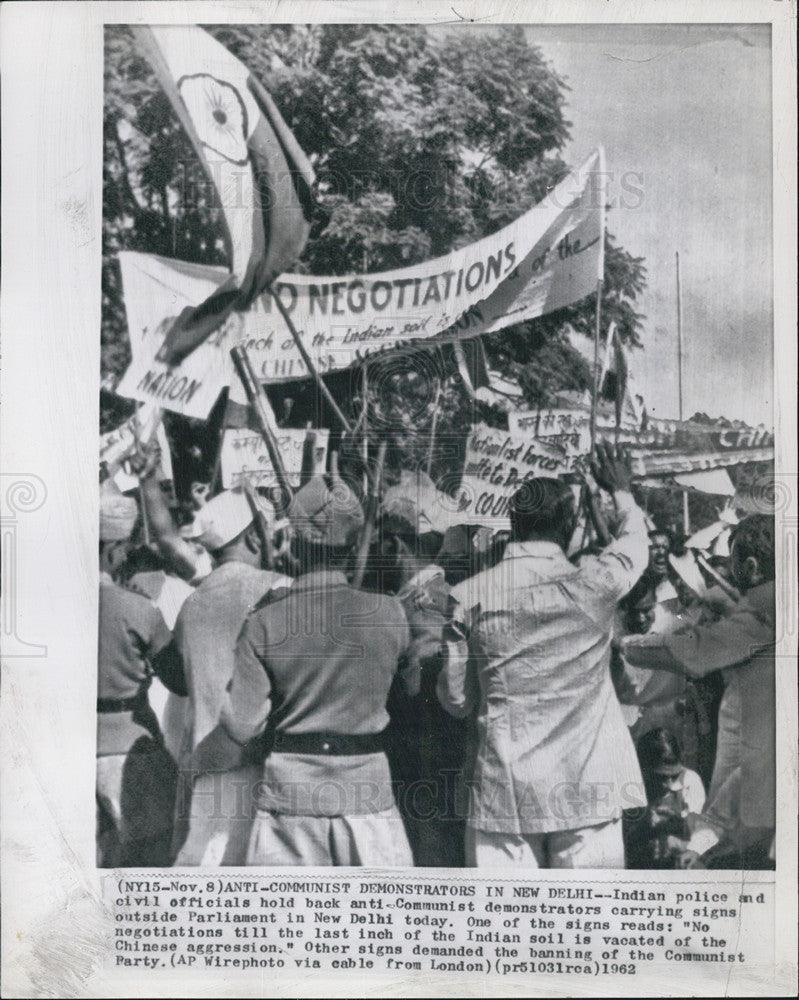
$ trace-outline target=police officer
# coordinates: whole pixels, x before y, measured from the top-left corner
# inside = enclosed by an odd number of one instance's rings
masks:
[[[364,518],[357,496],[339,479],[313,478],[295,496],[288,511],[295,530],[294,553],[301,570],[289,589],[271,591],[247,620],[237,643],[235,668],[220,721],[233,739],[243,744],[270,725],[274,745],[264,764],[264,777],[246,862],[253,865],[411,866],[413,861],[403,824],[392,795],[390,774],[381,735],[388,722],[386,700],[397,670],[412,691],[418,688],[418,667],[403,667],[409,644],[409,628],[400,602],[392,596],[361,592],[350,586],[344,571]]]
[[[136,501],[121,494],[110,479],[101,488],[100,515],[100,565],[96,792],[97,867],[144,867],[169,865],[177,766],[165,747],[158,723],[148,699],[148,690],[154,673],[175,693],[186,695],[181,659],[161,614],[146,598],[115,583],[113,577],[126,558],[129,538],[139,514]]]

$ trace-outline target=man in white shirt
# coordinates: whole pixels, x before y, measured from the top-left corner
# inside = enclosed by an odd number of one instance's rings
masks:
[[[601,445],[595,475],[599,484],[614,495],[620,519],[619,535],[599,555],[585,557],[575,566],[565,557],[576,523],[573,494],[567,485],[555,479],[530,479],[513,497],[510,514],[513,536],[500,563],[453,588],[457,604],[447,662],[438,680],[439,699],[448,711],[463,718],[477,707],[479,745],[470,798],[466,837],[466,864],[482,868],[514,864],[546,868],[624,868],[621,810],[647,804],[638,761],[613,688],[609,667],[611,634],[617,601],[629,591],[648,564],[648,540],[644,516],[629,493],[631,476],[628,460]]]
[[[183,839],[176,862],[178,866],[244,865],[254,811],[253,795],[261,777],[263,749],[256,745],[244,749],[230,740],[218,725],[227,686],[233,674],[235,642],[249,612],[272,588],[289,586],[292,580],[266,567],[269,541],[264,535],[272,530],[275,512],[268,502],[240,488],[221,492],[198,511],[191,533],[214,557],[217,565],[182,606],[175,625],[175,640],[184,660],[189,703],[181,755],[176,841]]]

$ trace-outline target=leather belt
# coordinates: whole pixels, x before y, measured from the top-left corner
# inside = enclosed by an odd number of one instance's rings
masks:
[[[101,714],[134,711],[145,706],[147,702],[146,691],[143,696],[141,693],[133,697],[125,699],[97,699],[97,712]]]
[[[293,753],[326,756],[340,756],[379,753],[384,749],[383,734],[345,734],[320,732],[298,733],[284,733],[277,731],[274,735],[273,752],[281,753]]]

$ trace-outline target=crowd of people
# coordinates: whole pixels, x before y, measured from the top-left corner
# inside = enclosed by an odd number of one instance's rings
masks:
[[[593,468],[595,483],[613,499],[615,524],[607,544],[574,555],[572,545],[578,519],[573,490],[558,479],[530,479],[512,496],[509,534],[475,547],[475,533],[462,525],[442,531],[421,490],[388,489],[377,512],[365,574],[352,575],[356,549],[364,547],[364,510],[355,485],[339,475],[334,453],[328,473],[311,478],[278,510],[262,491],[244,487],[196,497],[193,521],[178,529],[158,481],[156,453],[143,447],[137,459],[138,499],[121,493],[109,477],[101,484],[97,784],[97,864],[102,867],[256,865],[602,868],[773,868],[775,820],[775,622],[773,518],[751,514],[733,532],[726,586],[691,594],[672,574],[667,533],[652,530],[633,496],[629,464],[620,452],[600,444]],[[151,696],[155,677],[171,692],[157,714]],[[144,520],[151,542],[133,544]]]

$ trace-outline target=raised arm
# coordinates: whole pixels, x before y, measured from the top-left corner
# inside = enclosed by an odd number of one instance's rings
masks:
[[[621,643],[622,652],[626,660],[633,665],[682,673],[694,678],[701,678],[715,670],[727,668],[746,661],[771,646],[775,640],[774,624],[754,609],[745,597],[727,617],[707,626],[689,627],[671,635],[627,636]]]
[[[583,557],[579,564],[584,579],[593,582],[618,600],[630,590],[646,568],[648,560],[648,533],[644,515],[636,503],[631,492],[632,474],[628,457],[618,448],[614,450],[608,443],[600,443],[597,448],[596,460],[592,463],[594,475],[598,484],[613,496],[619,518],[616,536],[599,555]]]
[[[158,547],[159,551],[170,567],[181,578],[190,581],[196,577],[200,569],[200,558],[187,541],[180,536],[167,504],[157,476],[157,469],[159,456],[157,442],[146,446],[139,446],[139,451],[131,463],[139,478],[141,501],[152,532],[153,539]]]
[[[454,601],[454,609],[450,620],[444,630],[444,663],[437,679],[437,697],[443,708],[451,715],[457,718],[465,718],[473,712],[479,701],[479,683],[471,650],[466,622],[467,611]]]

